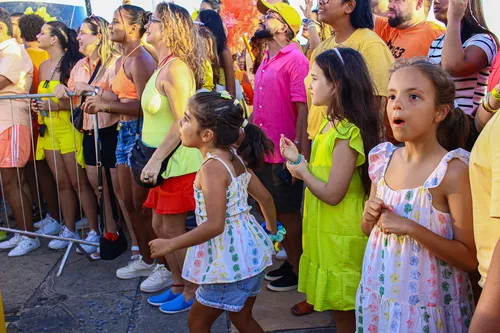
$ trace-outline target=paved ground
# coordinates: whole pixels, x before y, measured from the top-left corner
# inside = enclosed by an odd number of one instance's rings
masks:
[[[175,315],[164,315],[145,301],[147,296],[139,291],[140,278],[124,281],[115,278],[116,269],[126,264],[130,254],[125,254],[111,262],[99,261],[90,263],[85,257],[72,252],[61,277],[55,277],[64,252],[55,252],[47,248],[48,241],[42,240],[42,248],[29,255],[14,259],[7,257],[7,252],[0,252],[0,287],[2,292],[8,332],[115,332],[122,333],[145,332],[149,333],[162,332],[187,333],[187,313]],[[264,288],[256,304],[254,315],[267,332],[335,332],[330,313],[316,313],[298,319],[289,312],[289,307],[304,298],[299,292],[274,293]],[[224,314],[213,326],[212,332],[227,333],[234,331]]]

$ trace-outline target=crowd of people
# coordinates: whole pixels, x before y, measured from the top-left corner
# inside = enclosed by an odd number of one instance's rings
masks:
[[[190,311],[188,321],[190,332],[209,332],[213,322],[226,310],[239,332],[264,332],[251,313],[264,278],[270,291],[283,292],[298,289],[306,298],[290,308],[296,317],[332,309],[338,332],[492,332],[499,327],[500,246],[495,251],[500,234],[500,151],[496,140],[500,134],[500,60],[498,38],[486,27],[481,0],[319,0],[317,8],[308,0],[301,9],[305,19],[286,1],[256,1],[261,20],[249,43],[250,47],[233,56],[229,48],[219,0],[204,0],[195,19],[180,5],[162,2],[151,13],[128,3],[115,9],[111,23],[93,14],[84,20],[77,33],[59,21],[46,22],[36,14],[21,15],[0,10],[0,95],[50,93],[54,98],[0,100],[0,169],[2,190],[19,230],[62,236],[49,242],[50,249],[65,249],[71,239],[82,240],[81,226],[89,228],[82,250],[99,260],[100,249],[90,244],[121,233],[125,223],[132,243],[130,262],[115,273],[120,280],[146,276],[140,287],[144,293],[158,293],[147,300],[166,314]],[[10,257],[21,256],[40,248],[39,238],[16,233],[0,244]],[[273,264],[277,227],[287,230],[282,245],[284,262],[278,269],[265,271]],[[249,195],[266,223],[261,226],[250,212]],[[193,211],[198,227],[186,232],[186,220]],[[300,30],[309,43],[303,48],[296,42]],[[427,20],[431,5],[441,25]]]

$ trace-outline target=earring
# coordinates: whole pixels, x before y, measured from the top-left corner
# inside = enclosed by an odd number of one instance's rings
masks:
[[[56,43],[52,42],[49,44],[53,46],[53,45]]]

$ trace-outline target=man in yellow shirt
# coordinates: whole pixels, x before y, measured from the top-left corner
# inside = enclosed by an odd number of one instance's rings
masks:
[[[376,33],[371,30],[374,28],[373,18],[370,5],[370,0],[346,1],[342,3],[337,1],[327,0],[319,0],[318,5],[319,14],[318,17],[320,21],[331,26],[336,34],[327,39],[318,46],[311,55],[310,62],[311,68],[317,55],[328,49],[332,49],[336,47],[347,47],[352,48],[360,52],[366,62],[376,89],[375,93],[381,113],[385,110],[385,99],[387,95],[389,76],[389,70],[394,61],[391,52],[382,39],[378,37]],[[320,124],[326,113],[326,107],[312,106],[309,90],[308,92],[308,105],[310,106],[308,117],[308,133],[310,138],[314,139],[319,129]],[[306,88],[312,80],[310,72],[305,80]]]
[[[473,202],[474,234],[481,277],[479,284],[483,288],[489,270],[492,256],[495,246],[500,237],[500,121],[500,112],[497,112],[500,107],[500,83],[493,90],[484,97],[483,104],[487,110],[495,114],[483,129],[477,140],[471,153],[470,164],[470,179]]]

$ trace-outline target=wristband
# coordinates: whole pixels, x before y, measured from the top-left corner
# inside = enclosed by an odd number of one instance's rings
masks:
[[[110,101],[107,112],[110,113],[111,113],[111,106],[114,102],[114,100],[112,101]]]
[[[497,109],[492,109],[490,105],[489,104],[489,98],[492,93],[490,92],[485,95],[485,96],[482,100],[482,105],[485,110],[490,113],[495,113],[499,110]]]
[[[296,165],[300,164],[300,163],[302,160],[302,154],[300,154],[299,153],[298,158],[296,162],[288,161],[289,164]]]
[[[496,89],[496,86],[491,92],[491,94],[495,100],[500,101],[500,91],[499,93]]]

